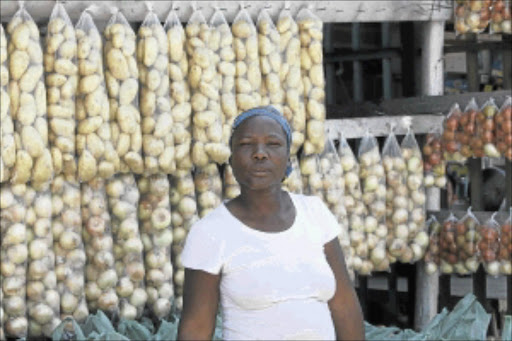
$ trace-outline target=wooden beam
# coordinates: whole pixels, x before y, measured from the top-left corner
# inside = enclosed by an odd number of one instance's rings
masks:
[[[452,17],[453,9],[450,0],[386,0],[379,1],[290,1],[290,8],[294,16],[303,8],[312,5],[314,13],[324,22],[367,22],[447,20]],[[94,20],[108,20],[110,16],[110,8],[117,6],[130,22],[142,22],[147,11],[145,1],[65,1],[64,5],[72,21],[76,22],[83,10],[94,3],[100,6],[101,10],[94,16]],[[240,9],[240,1],[193,1],[197,3],[197,8],[202,10],[207,20],[212,16],[215,5],[224,11],[227,21],[231,23]],[[47,23],[52,9],[55,4],[55,0],[39,0],[37,1],[25,1],[25,6],[32,17],[39,23]],[[254,21],[262,9],[267,7],[271,17],[275,20],[284,6],[284,1],[245,1],[246,8]],[[8,22],[18,8],[18,1],[1,0],[0,4],[1,22]],[[171,8],[171,1],[152,1],[153,8],[161,21],[165,20]],[[190,18],[192,11],[189,1],[182,1],[177,4],[180,20],[184,23]]]
[[[447,53],[465,52],[470,51],[476,52],[484,50],[503,51],[512,49],[512,43],[505,41],[493,41],[489,42],[482,42],[466,43],[462,45],[456,44],[458,45],[449,45],[444,47],[444,52]]]

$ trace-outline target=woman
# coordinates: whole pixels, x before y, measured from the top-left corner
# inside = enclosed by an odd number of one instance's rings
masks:
[[[330,340],[364,340],[364,330],[359,302],[348,276],[342,252],[338,242],[339,226],[335,218],[319,198],[293,194],[281,190],[281,182],[291,169],[289,162],[291,137],[290,126],[273,107],[259,107],[243,113],[234,121],[230,145],[232,152],[230,163],[242,191],[238,197],[220,206],[193,226],[187,238],[182,257],[185,273],[184,302],[178,334],[178,340],[196,340],[211,339],[215,325],[215,317],[220,300],[223,317],[223,337],[227,340],[294,340],[307,339]]]

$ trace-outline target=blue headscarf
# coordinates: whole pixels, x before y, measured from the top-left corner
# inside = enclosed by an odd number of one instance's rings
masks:
[[[288,154],[290,153],[292,134],[291,129],[287,121],[281,114],[277,109],[272,106],[261,106],[246,111],[237,116],[233,123],[232,127],[232,131],[229,143],[231,147],[232,138],[235,131],[241,123],[252,117],[257,116],[262,116],[269,117],[276,121],[281,126],[284,131],[286,135],[287,148]],[[286,178],[291,174],[292,168],[291,164],[288,164],[285,174]]]

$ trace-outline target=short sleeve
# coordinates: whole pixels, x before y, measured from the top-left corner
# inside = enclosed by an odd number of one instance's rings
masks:
[[[187,236],[184,248],[181,255],[181,259],[182,265],[186,268],[197,270],[202,270],[212,274],[219,274],[223,264],[224,243],[218,241],[211,233],[211,226],[202,221],[200,221],[194,225],[193,225]]]
[[[329,242],[335,238],[338,237],[341,232],[341,228],[340,225],[335,217],[329,209],[323,202],[320,198],[314,196],[312,199],[314,201],[314,205],[312,205],[315,211],[314,214],[315,219],[318,223],[318,227],[320,228],[322,236],[322,240],[324,244]]]

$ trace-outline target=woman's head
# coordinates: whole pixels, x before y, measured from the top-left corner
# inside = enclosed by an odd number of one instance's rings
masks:
[[[288,175],[291,170],[289,159],[291,140],[291,129],[286,121],[275,108],[269,106],[255,108],[244,112],[235,119],[230,140],[230,146],[232,153],[230,160],[234,174],[240,184],[250,186],[254,185],[260,187],[265,185],[278,184]]]

